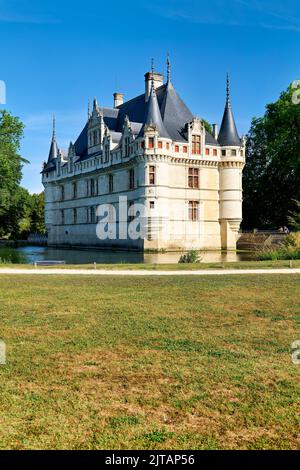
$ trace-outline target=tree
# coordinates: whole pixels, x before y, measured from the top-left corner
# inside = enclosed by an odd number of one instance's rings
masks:
[[[288,218],[289,223],[291,226],[291,227],[300,232],[300,201],[295,200],[294,203],[296,207],[296,209],[295,210],[291,212]]]
[[[24,210],[28,205],[28,199],[29,195],[27,191],[20,187],[20,183],[22,175],[22,170],[23,164],[27,162],[19,155],[20,143],[23,133],[24,126],[17,117],[14,117],[6,111],[0,111],[0,236],[16,234],[18,230],[19,223],[24,214]]]
[[[300,200],[300,105],[293,104],[292,97],[294,90],[290,87],[282,93],[278,101],[266,106],[266,111],[263,117],[253,119],[250,131],[247,140],[247,153],[246,166],[244,172],[244,219],[243,226],[247,228],[275,228],[288,224],[290,213],[293,209],[293,200]]]
[[[41,194],[35,194],[31,195],[31,200],[30,223],[30,232],[32,233],[36,233],[43,234],[46,232],[44,220],[44,208],[45,206],[44,193],[39,193]]]

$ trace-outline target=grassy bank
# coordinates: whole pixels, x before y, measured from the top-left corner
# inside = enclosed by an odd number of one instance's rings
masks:
[[[0,276],[0,293],[1,337],[7,343],[7,366],[0,366],[0,448],[27,449],[49,448],[86,449],[292,449],[300,448],[299,427],[299,367],[291,363],[290,343],[300,338],[300,280],[298,276],[240,276],[218,278],[102,278],[73,278],[65,276],[59,278]]]
[[[218,263],[214,262],[208,263],[180,264],[172,263],[174,264],[97,264],[95,269],[116,270],[165,270],[176,271],[212,269],[236,269],[240,270],[245,269],[267,269],[290,268],[291,266],[289,260],[270,260],[266,261],[253,261],[231,262]],[[94,270],[95,266],[92,264],[83,264],[81,265],[62,265],[50,267],[39,267],[39,269],[87,269]],[[23,269],[35,269],[34,265],[18,264],[0,264],[0,268]],[[292,260],[292,268],[300,268],[300,260]]]

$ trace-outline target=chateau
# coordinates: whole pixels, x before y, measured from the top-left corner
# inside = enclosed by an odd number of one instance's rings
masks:
[[[55,123],[48,161],[43,165],[42,180],[45,190],[45,216],[49,245],[67,246],[110,247],[141,250],[236,249],[242,217],[242,173],[245,163],[245,139],[239,137],[232,111],[228,78],[225,110],[219,133],[216,123],[210,129],[206,122],[194,116],[178,95],[171,80],[169,60],[167,78],[165,83],[162,75],[153,70],[145,74],[145,92],[126,102],[122,93],[114,93],[114,106],[110,108],[101,107],[94,98],[93,108],[80,135],[65,153],[59,149],[56,139]],[[142,204],[144,208],[143,218],[146,228],[146,236],[137,239],[127,236],[119,236],[138,213],[131,213],[130,208],[135,204]],[[116,223],[115,236],[103,240],[97,234],[97,227],[106,220]],[[97,208],[105,204],[114,209],[107,219],[100,220]],[[126,201],[129,211],[119,211],[120,201]]]

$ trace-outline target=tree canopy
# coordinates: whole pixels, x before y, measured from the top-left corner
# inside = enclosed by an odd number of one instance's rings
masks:
[[[14,239],[30,232],[35,232],[44,231],[43,222],[43,195],[35,195],[31,196],[28,191],[20,186],[23,166],[27,161],[20,156],[20,143],[23,136],[24,126],[20,120],[4,110],[0,111],[0,237],[8,236]]]
[[[300,105],[294,105],[292,98],[294,91],[291,86],[281,96],[276,102],[266,106],[266,111],[263,117],[253,119],[247,140],[247,153],[246,166],[244,172],[244,219],[243,224],[244,228],[277,228],[284,225],[288,225],[291,212],[295,210],[295,200],[300,200]]]

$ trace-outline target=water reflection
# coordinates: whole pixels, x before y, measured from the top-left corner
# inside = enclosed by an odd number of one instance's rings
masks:
[[[101,264],[123,264],[121,263],[138,264],[142,263],[151,264],[169,264],[178,263],[181,253],[142,253],[105,250],[101,251],[97,250],[89,250],[57,249],[45,247],[33,247],[27,246],[14,249],[8,248],[0,248],[0,259],[6,262],[32,264],[37,261],[45,261],[49,260],[64,261],[68,264],[91,264],[95,262]],[[202,262],[228,262],[247,261],[253,259],[253,255],[249,252],[238,253],[232,252],[227,253],[215,252],[201,253]]]

